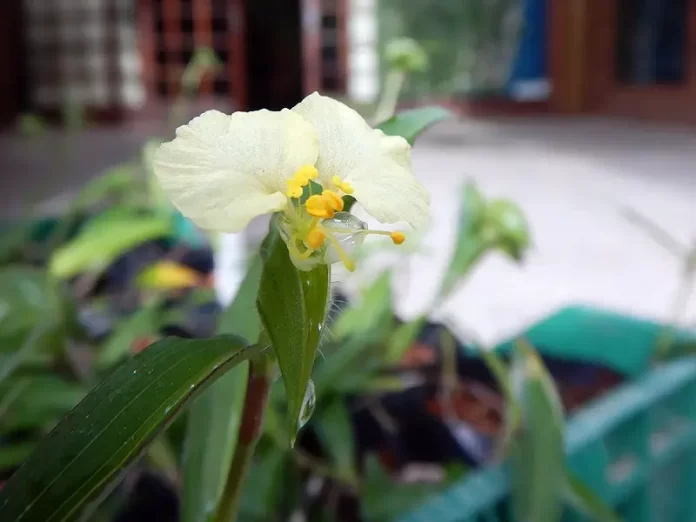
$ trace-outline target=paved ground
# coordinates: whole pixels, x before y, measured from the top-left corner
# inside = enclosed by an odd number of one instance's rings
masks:
[[[651,217],[685,243],[696,239],[696,133],[684,128],[655,128],[634,123],[587,120],[518,120],[444,124],[431,130],[413,150],[416,172],[433,195],[433,227],[424,240],[424,252],[406,261],[400,255],[397,290],[400,310],[407,315],[415,313],[429,300],[451,251],[461,185],[473,178],[487,195],[515,199],[527,212],[535,244],[523,266],[516,266],[496,256],[487,260],[437,315],[453,320],[461,330],[472,330],[489,343],[519,330],[526,324],[567,303],[591,303],[655,318],[668,318],[679,275],[678,261],[622,215],[627,206]],[[2,176],[0,211],[6,217],[26,212],[35,203],[78,188],[86,179],[107,166],[134,155],[147,129],[121,131],[95,130],[73,142],[61,136],[45,136],[32,144],[6,137],[0,139],[0,172]],[[370,264],[361,274],[344,280],[353,289],[375,273]],[[696,307],[691,305],[691,318],[696,320]],[[390,262],[389,256],[373,263]]]
[[[434,225],[425,241],[429,254],[419,256],[409,266],[410,277],[400,276],[398,288],[403,289],[407,280],[413,281],[400,300],[404,313],[415,313],[433,291],[451,252],[460,188],[466,179],[474,179],[487,195],[514,199],[525,209],[533,234],[534,246],[523,266],[517,266],[497,256],[489,258],[437,315],[452,319],[462,331],[471,330],[489,343],[518,332],[523,326],[566,304],[582,303],[593,304],[655,318],[669,318],[679,278],[679,262],[624,216],[625,208],[633,208],[652,218],[685,244],[696,240],[696,134],[685,129],[657,129],[631,123],[588,120],[576,122],[553,120],[514,121],[441,126],[432,130],[414,149],[414,161],[417,173],[433,194]],[[690,303],[690,319],[696,324],[696,303]]]

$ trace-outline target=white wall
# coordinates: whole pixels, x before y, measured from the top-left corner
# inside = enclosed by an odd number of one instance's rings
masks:
[[[368,103],[375,101],[379,92],[379,67],[377,17],[377,0],[349,0],[348,38],[349,46],[348,71],[348,96],[358,102]]]

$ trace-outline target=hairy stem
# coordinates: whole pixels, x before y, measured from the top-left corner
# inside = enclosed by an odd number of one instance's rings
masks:
[[[272,362],[269,356],[262,353],[259,357],[252,360],[249,365],[249,374],[239,430],[239,435],[222,494],[214,520],[218,522],[234,522],[237,518],[240,507],[242,485],[250,467],[255,447],[260,435],[265,410],[267,406],[271,380]]]

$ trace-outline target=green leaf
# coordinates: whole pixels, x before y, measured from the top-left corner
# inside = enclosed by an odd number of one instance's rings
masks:
[[[443,280],[439,294],[440,298],[443,299],[450,295],[456,288],[457,284],[461,278],[467,275],[486,251],[487,245],[478,234],[482,225],[486,206],[483,196],[474,184],[468,182],[464,187],[460,209],[457,233],[454,252]]]
[[[14,372],[17,368],[31,364],[49,364],[61,352],[64,345],[64,331],[62,326],[60,298],[49,283],[45,273],[37,269],[21,266],[11,266],[0,270],[0,382]]]
[[[47,351],[51,350],[61,343],[62,337],[62,332],[59,328],[53,327],[49,324],[39,323],[32,328],[26,335],[15,336],[12,340],[17,342],[15,351],[3,357],[0,357],[0,384],[16,371],[22,365],[34,363],[50,362],[50,356],[48,361],[44,359]]]
[[[481,232],[484,237],[488,238],[491,245],[500,250],[516,261],[520,261],[530,242],[530,233],[526,219],[522,211],[516,203],[505,199],[491,200],[485,210],[485,230]]]
[[[300,271],[292,263],[284,241],[277,240],[270,243],[266,261],[262,272],[257,304],[263,326],[269,337],[278,362],[285,386],[288,404],[289,430],[292,445],[298,429],[303,403],[315,357],[326,318],[330,294],[330,271],[328,265],[319,265],[309,271]]]
[[[160,324],[160,317],[163,298],[155,298],[120,323],[111,334],[100,350],[97,362],[98,369],[107,369],[131,354],[134,342],[143,337],[157,334]]]
[[[418,317],[418,318],[398,326],[391,335],[387,346],[386,361],[388,363],[395,364],[401,361],[406,351],[411,347],[423,328],[427,321],[427,317]]]
[[[22,467],[12,477],[0,492],[0,520],[22,520],[26,522],[55,522],[74,519],[86,503],[117,478],[122,469],[134,460],[177,415],[186,403],[231,368],[259,352],[259,348],[246,348],[240,339],[231,335],[206,340],[166,339],[158,342],[122,365],[101,383],[44,438]]]
[[[51,427],[64,415],[78,404],[86,394],[86,390],[79,384],[71,383],[52,375],[10,378],[0,386],[0,396],[3,406],[0,412],[0,433],[8,433],[12,431]],[[14,393],[19,389],[21,393]]]
[[[333,399],[326,407],[321,410],[321,415],[316,415],[316,431],[322,443],[324,450],[330,455],[333,466],[341,477],[351,482],[356,481],[357,477],[355,453],[355,441],[350,414],[343,401],[343,397],[339,396]]]
[[[9,351],[18,349],[18,344],[7,343],[7,340],[13,338],[19,334],[23,337],[40,323],[46,323],[56,320],[58,316],[58,298],[55,292],[49,287],[47,278],[45,273],[34,268],[21,266],[11,266],[0,270],[0,351]]]
[[[400,136],[406,139],[412,146],[417,137],[430,127],[444,120],[454,118],[453,113],[439,106],[431,106],[408,110],[398,113],[376,127],[381,130],[386,134],[392,136]]]
[[[259,444],[254,456],[247,476],[242,487],[241,506],[241,515],[239,519],[246,522],[266,522],[274,520],[279,520],[284,496],[295,494],[296,500],[301,481],[287,448],[280,448],[272,444]]]
[[[36,446],[36,442],[29,441],[5,445],[0,445],[0,470],[7,471],[19,467],[33,451]]]
[[[103,269],[121,255],[142,243],[171,234],[172,220],[162,216],[152,216],[116,208],[116,211],[108,212],[90,221],[77,237],[56,251],[51,257],[49,270],[52,275],[61,279],[69,278],[83,272]]]
[[[204,522],[218,503],[237,438],[247,380],[247,362],[237,366],[212,385],[191,407],[184,446],[184,459],[181,518],[182,522]],[[257,297],[262,265],[261,257],[256,257],[252,262],[233,302],[220,316],[218,333],[234,334],[247,339],[250,343],[258,341],[261,325],[255,303]]]
[[[522,424],[513,441],[510,452],[511,472],[511,492],[513,509],[518,522],[559,522],[562,514],[566,469],[564,447],[564,417],[560,399],[552,381],[538,354],[528,345],[520,343],[513,356],[512,377],[512,390],[520,406]]]
[[[496,381],[505,400],[505,420],[502,434],[499,438],[498,445],[498,452],[501,457],[509,447],[512,442],[513,438],[520,428],[522,414],[520,405],[517,398],[513,392],[509,369],[497,352],[483,348],[479,352],[482,358]]]
[[[589,519],[595,522],[621,522],[621,518],[616,513],[602,498],[577,477],[571,473],[567,473],[566,480],[565,501]]]

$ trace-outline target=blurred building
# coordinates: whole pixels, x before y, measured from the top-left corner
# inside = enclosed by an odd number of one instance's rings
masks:
[[[696,0],[551,0],[550,21],[550,77],[553,88],[551,109],[563,113],[591,113],[696,123]]]
[[[564,114],[594,114],[696,123],[696,0],[408,0],[379,0],[380,39],[408,35],[422,44],[431,58],[428,72],[411,78],[406,95],[415,99],[427,97],[446,100],[472,114],[523,112],[529,114],[548,112]]]
[[[20,113],[29,111],[58,112],[70,105],[82,106],[96,119],[117,119],[149,113],[180,95],[182,73],[198,47],[212,48],[223,64],[220,73],[203,81],[200,90],[201,98],[212,97],[233,109],[278,108],[294,104],[306,93],[316,90],[344,95],[350,90],[359,98],[372,98],[377,90],[374,0],[10,0],[0,3],[0,74],[7,79],[0,87],[0,122],[10,122]],[[356,75],[349,82],[349,72],[357,68],[372,79],[355,81]]]
[[[201,99],[229,109],[281,108],[293,105],[306,93],[319,90],[365,102],[375,101],[384,69],[378,52],[391,37],[411,36],[422,44],[429,57],[429,71],[409,77],[404,98],[450,101],[470,113],[508,112],[612,115],[696,123],[696,0],[8,0],[0,2],[0,123],[12,122],[21,112],[58,112],[72,105],[85,108],[92,117],[104,120],[153,115],[160,117],[164,107],[181,93],[181,75],[198,47],[212,48],[223,64],[219,74],[205,79],[200,87]]]

